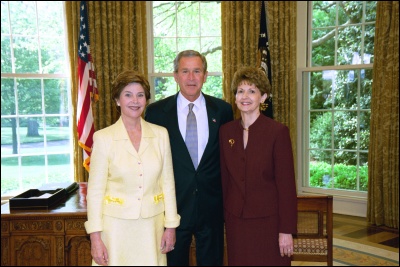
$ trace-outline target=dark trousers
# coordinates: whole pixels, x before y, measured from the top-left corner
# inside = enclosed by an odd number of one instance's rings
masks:
[[[168,266],[189,266],[189,253],[193,235],[195,237],[196,255],[197,266],[223,266],[224,242],[224,232],[223,221],[221,224],[211,227],[205,224],[189,229],[183,230],[178,227],[176,230],[176,238],[175,249],[167,254],[167,260]]]

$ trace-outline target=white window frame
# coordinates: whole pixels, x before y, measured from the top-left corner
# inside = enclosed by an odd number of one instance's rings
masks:
[[[304,103],[304,98],[308,96],[303,90],[303,73],[312,71],[333,70],[364,69],[372,69],[373,64],[366,64],[342,66],[316,67],[307,67],[307,60],[311,57],[307,48],[308,43],[311,39],[311,26],[308,20],[312,11],[308,9],[309,1],[298,1],[297,4],[297,97],[297,157],[297,188],[298,194],[326,194],[333,195],[333,211],[336,213],[362,217],[366,217],[367,211],[367,202],[368,192],[361,192],[345,190],[335,190],[331,189],[315,188],[304,186],[306,180],[308,180],[309,171],[307,166],[308,162],[307,153],[308,128],[306,116],[308,115],[308,110]]]
[[[16,194],[22,193],[27,188],[23,189],[22,176],[22,157],[31,156],[44,156],[45,160],[43,167],[45,170],[45,176],[41,182],[45,183],[49,183],[48,170],[48,156],[50,155],[69,154],[70,162],[70,175],[65,177],[64,182],[72,182],[74,179],[74,174],[73,131],[72,113],[73,109],[71,100],[72,96],[69,92],[68,97],[68,107],[67,114],[48,114],[44,113],[38,114],[18,114],[18,108],[17,89],[14,85],[14,90],[16,109],[16,115],[1,115],[2,119],[16,118],[17,141],[18,153],[10,155],[2,155],[1,158],[18,158],[18,168],[15,169],[18,174],[18,181],[19,189],[7,194],[1,196],[2,201],[8,199]],[[68,117],[69,125],[69,148],[56,152],[51,152],[47,150],[47,137],[45,128],[43,132],[44,150],[39,152],[21,153],[21,148],[19,122],[19,118],[40,118],[44,123],[48,117]],[[32,79],[41,80],[42,111],[44,110],[44,79],[65,79],[67,82],[67,87],[71,92],[70,79],[70,75],[68,51],[68,42],[67,27],[65,15],[65,1],[63,1],[63,18],[65,34],[64,42],[65,48],[65,54],[64,56],[67,64],[63,74],[24,73],[15,73],[15,67],[13,50],[11,50],[12,64],[12,73],[1,73],[1,78],[20,79]],[[39,45],[39,73],[42,69],[42,64],[40,58],[41,50]],[[43,184],[38,184],[35,188],[39,188]],[[11,41],[13,37],[13,33],[11,31]],[[36,21],[38,20],[36,12]],[[8,10],[9,14],[10,17],[10,10]]]

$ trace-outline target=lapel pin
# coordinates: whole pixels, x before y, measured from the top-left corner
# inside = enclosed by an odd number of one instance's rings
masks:
[[[232,148],[235,142],[234,139],[229,139],[229,143],[231,146]]]
[[[213,117],[212,120],[215,124],[216,120],[215,117],[214,119]]]

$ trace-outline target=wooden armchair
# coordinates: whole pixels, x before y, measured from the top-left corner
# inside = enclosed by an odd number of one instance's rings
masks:
[[[333,196],[313,196],[297,196],[298,214],[297,235],[293,235],[294,247],[294,254],[291,259],[294,261],[319,262],[326,262],[329,267],[333,265]]]

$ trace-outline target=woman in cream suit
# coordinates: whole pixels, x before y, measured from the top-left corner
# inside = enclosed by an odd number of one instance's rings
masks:
[[[150,85],[143,75],[135,71],[123,71],[112,84],[112,96],[121,115],[116,123],[95,133],[91,161],[88,185],[87,201],[88,219],[85,223],[85,228],[91,239],[91,252],[93,259],[93,265],[108,265],[112,266],[137,265],[166,265],[166,253],[174,249],[175,241],[175,228],[179,226],[180,217],[177,213],[173,169],[169,138],[167,130],[160,126],[144,121],[141,116],[150,97]]]

